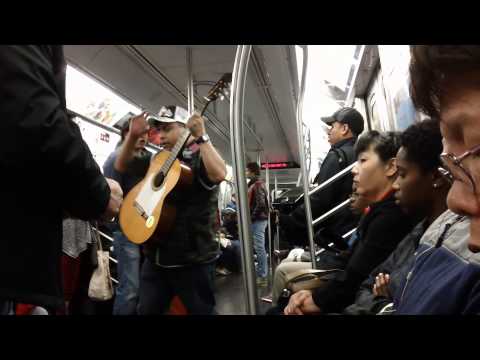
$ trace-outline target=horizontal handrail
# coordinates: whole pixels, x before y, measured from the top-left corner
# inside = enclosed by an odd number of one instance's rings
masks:
[[[349,198],[335,207],[330,210],[322,215],[320,217],[313,221],[312,226],[314,226],[324,221],[333,215],[349,205],[351,203],[351,199]]]
[[[323,248],[319,249],[318,251],[316,251],[315,255],[317,256],[327,250],[325,249],[327,248]],[[327,245],[329,247],[335,244],[332,242]]]
[[[343,240],[344,239],[348,237],[353,234],[356,230],[358,228],[353,228],[353,229],[346,233],[347,234],[342,235]]]
[[[344,239],[348,237],[352,234],[354,233],[357,228],[355,228],[342,235],[343,240]],[[316,252],[316,255],[318,255],[327,249],[323,248]],[[332,243],[329,243],[328,246],[329,247],[333,245],[334,245],[333,241]]]
[[[349,231],[343,235],[342,236],[343,240],[344,239],[348,237],[355,232],[357,228],[353,228],[353,229]],[[315,252],[317,256],[326,250],[325,248],[322,248]],[[280,252],[279,250],[275,250],[274,252],[276,255],[280,254]],[[335,244],[332,242],[328,244],[329,247]]]
[[[108,240],[111,240],[109,241],[114,242],[114,239],[111,237],[107,235],[98,229],[94,227],[93,226],[94,230],[95,230],[102,236]]]
[[[109,236],[102,232],[98,229],[95,227],[92,228],[96,231],[97,231],[97,233],[101,235],[105,238],[113,242],[115,240]],[[112,257],[110,256],[109,255],[109,260],[116,264],[118,264],[118,261]],[[110,276],[111,281],[116,284],[120,283],[115,278],[111,277]]]
[[[120,136],[120,130],[116,128],[99,122],[95,120],[89,118],[76,112],[69,109],[67,109],[67,111],[71,116],[78,117],[87,122],[91,124],[99,127],[104,129],[105,130],[115,133]],[[145,146],[155,151],[159,151],[163,149],[151,143],[149,143]]]
[[[325,188],[329,185],[338,180],[349,173],[350,173],[353,168],[357,163],[358,162],[355,162],[350,165],[333,176],[326,180],[315,188],[313,189],[309,192],[309,196]],[[303,194],[302,194],[294,201],[297,202],[303,197]]]
[[[102,232],[95,227],[92,228],[96,231],[97,231],[97,233],[101,235],[105,238],[113,242],[114,240],[114,239]],[[109,255],[109,260],[110,260],[115,263],[118,264],[118,261],[110,256]]]

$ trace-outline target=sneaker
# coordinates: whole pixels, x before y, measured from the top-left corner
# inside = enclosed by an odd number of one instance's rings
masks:
[[[230,274],[231,272],[225,268],[217,268],[216,270],[217,274],[223,275],[225,276]]]
[[[288,255],[290,251],[291,250],[275,250],[274,253],[277,259],[277,261],[280,261],[286,258]]]
[[[268,286],[268,281],[267,277],[258,277],[256,281],[257,286],[264,287]]]
[[[272,295],[267,295],[269,296],[261,297],[261,301],[268,303],[273,303],[273,300]]]

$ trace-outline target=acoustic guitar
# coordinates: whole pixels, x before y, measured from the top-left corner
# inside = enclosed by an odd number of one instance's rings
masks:
[[[156,154],[150,164],[149,169],[144,179],[133,188],[124,199],[120,211],[119,220],[122,231],[129,240],[136,244],[142,244],[151,238],[155,234],[154,239],[160,239],[170,231],[175,220],[176,210],[166,199],[171,192],[191,184],[193,180],[191,169],[180,162],[177,158],[190,137],[190,131],[186,128],[171,151],[163,150]],[[205,98],[206,102],[201,112],[202,117],[210,103],[225,95],[224,89],[231,83],[232,73],[226,73],[216,83]]]

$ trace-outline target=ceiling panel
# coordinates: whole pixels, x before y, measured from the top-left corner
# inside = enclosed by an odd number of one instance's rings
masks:
[[[187,107],[185,99],[187,91],[186,45],[165,46],[155,45],[138,45],[133,47],[117,45],[74,45],[65,47],[65,53],[68,61],[93,75],[102,82],[141,107],[156,112],[162,105],[175,104]],[[246,127],[244,131],[247,160],[256,160],[259,146],[255,137],[261,138],[264,151],[262,160],[268,159],[273,162],[290,161],[298,161],[298,149],[296,133],[294,89],[292,67],[296,72],[296,63],[293,67],[286,46],[258,46],[254,49],[261,66],[262,76],[267,79],[268,91],[272,100],[270,104],[267,100],[261,77],[250,61],[248,79],[245,97],[245,120],[258,136],[254,137]],[[193,73],[197,92],[199,99],[206,94],[212,83],[216,82],[223,73],[233,71],[236,47],[229,45],[224,46],[192,45]],[[229,139],[229,102],[216,102],[210,109],[216,117],[207,126],[213,141],[227,161],[231,163]],[[285,172],[278,175],[284,181],[296,181],[297,171]],[[220,129],[217,134],[213,129],[216,120]],[[272,112],[272,103],[276,110]],[[196,107],[202,105],[197,102]]]

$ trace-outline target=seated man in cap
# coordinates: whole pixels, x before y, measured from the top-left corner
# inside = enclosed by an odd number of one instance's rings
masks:
[[[323,162],[315,181],[320,184],[333,176],[343,169],[355,162],[354,145],[357,138],[362,132],[365,127],[362,115],[356,109],[345,107],[335,112],[331,117],[321,119],[331,127],[328,132],[328,138],[331,148]],[[312,221],[350,197],[352,186],[352,175],[350,173],[326,188],[317,192],[311,196]],[[280,215],[280,225],[289,242],[296,245],[307,245],[307,231],[304,205],[302,203],[290,215]],[[356,226],[358,219],[349,209],[345,209],[322,223],[321,227],[327,232],[336,236],[342,236]]]
[[[218,184],[227,176],[225,163],[212,144],[206,132],[203,118],[195,114],[189,118],[186,110],[177,106],[168,106],[161,109],[155,123],[151,123],[158,132],[161,146],[170,152],[185,131],[190,131],[191,135],[179,157],[180,161],[192,169],[193,183],[189,188],[172,194],[171,199],[177,210],[175,222],[168,235],[160,243],[147,242],[144,247],[145,259],[142,265],[140,277],[138,314],[163,314],[167,312],[174,296],[179,298],[188,314],[215,314],[215,301],[212,284],[216,261],[220,253],[219,245],[215,240],[214,228],[218,201]],[[135,145],[149,132],[150,126],[147,120],[147,114],[143,114],[132,119],[128,133],[115,162],[115,169],[120,172],[125,172],[135,157]],[[148,169],[144,165],[143,178]]]

